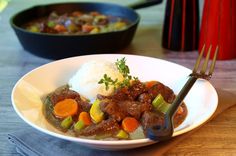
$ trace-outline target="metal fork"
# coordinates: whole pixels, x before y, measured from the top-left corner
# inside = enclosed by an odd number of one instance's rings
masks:
[[[205,49],[205,45],[204,45],[199,56],[198,57],[195,64],[194,68],[189,76],[188,80],[175,99],[168,110],[164,115],[164,124],[162,125],[157,125],[152,127],[147,130],[147,134],[148,138],[149,138],[156,141],[161,141],[170,139],[172,136],[174,131],[173,122],[173,117],[176,111],[181,104],[183,100],[190,90],[196,81],[196,80],[200,78],[202,79],[209,80],[212,76],[216,61],[216,60],[218,53],[218,46],[216,47],[214,56],[211,63],[210,67],[207,74],[207,72],[208,64],[212,47],[212,45],[209,47],[207,55],[203,64],[200,72],[198,72],[198,68],[201,62],[203,53]]]

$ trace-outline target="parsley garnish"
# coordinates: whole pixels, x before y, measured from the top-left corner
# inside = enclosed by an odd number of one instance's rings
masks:
[[[117,68],[121,74],[122,74],[124,78],[128,77],[130,72],[129,68],[126,64],[126,62],[125,57],[120,60],[117,59],[116,63],[114,64],[118,67]]]
[[[99,84],[103,84],[104,82],[106,89],[107,90],[108,90],[110,85],[113,85],[115,87],[117,83],[118,79],[114,80],[111,79],[111,77],[108,77],[107,74],[104,74],[103,78],[97,83]]]
[[[138,79],[137,77],[133,77],[130,75],[130,71],[128,66],[126,65],[126,61],[125,57],[119,60],[118,58],[115,64],[120,73],[123,75],[124,79],[123,81],[119,82],[118,83],[118,79],[112,80],[111,77],[110,77],[106,74],[104,74],[103,78],[97,83],[100,84],[105,84],[106,90],[110,89],[109,88],[109,86],[113,86],[115,90],[118,87],[126,87],[130,86],[131,80],[133,80],[137,81]]]

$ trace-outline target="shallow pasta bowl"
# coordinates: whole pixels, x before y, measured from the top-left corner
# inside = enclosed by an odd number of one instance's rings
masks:
[[[116,141],[111,141],[95,140],[78,138],[66,135],[52,127],[45,119],[42,113],[42,101],[39,99],[44,95],[49,93],[59,87],[66,84],[72,76],[82,64],[88,61],[96,59],[105,59],[114,62],[118,59],[125,57],[127,60],[127,64],[130,68],[132,75],[138,76],[141,81],[145,81],[156,80],[161,82],[173,89],[176,94],[178,93],[187,80],[188,76],[192,71],[180,65],[163,60],[149,57],[130,55],[108,54],[101,54],[99,55],[90,55],[70,58],[56,61],[37,68],[28,73],[17,82],[12,91],[12,104],[17,114],[27,123],[36,129],[42,132],[55,137],[79,143],[79,144],[93,148],[109,150],[118,150],[135,148],[157,143],[149,139],[126,140]],[[202,80],[198,80],[185,99],[185,102],[188,110],[188,114],[184,122],[174,130],[173,137],[190,131],[199,126],[209,119],[216,110],[218,102],[218,97],[215,89],[208,81]]]

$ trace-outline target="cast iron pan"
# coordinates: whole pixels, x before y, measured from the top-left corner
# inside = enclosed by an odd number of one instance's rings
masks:
[[[10,20],[10,23],[24,49],[35,55],[46,58],[53,59],[59,59],[73,56],[102,53],[109,53],[116,52],[130,44],[132,40],[141,17],[132,9],[136,9],[158,4],[162,2],[162,0],[148,0],[144,2],[140,2],[129,7],[121,6],[116,4],[108,3],[79,2],[73,3],[61,3],[45,5],[39,5],[22,11],[13,16]],[[131,24],[125,29],[120,31],[104,33],[97,34],[79,35],[60,35],[56,34],[36,33],[30,32],[20,27],[27,22],[40,17],[44,17],[48,15],[54,11],[58,12],[59,14],[71,12],[78,10],[84,12],[97,11],[103,14],[109,15],[116,16],[129,20]]]

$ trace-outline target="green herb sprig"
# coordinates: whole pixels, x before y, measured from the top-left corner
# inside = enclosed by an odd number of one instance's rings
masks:
[[[104,74],[103,78],[99,80],[101,81],[98,82],[98,84],[103,84],[104,82],[105,86],[105,89],[108,90],[109,88],[109,86],[116,86],[116,85],[118,81],[118,79],[114,80],[111,79],[111,77],[108,77],[107,74]]]
[[[100,84],[105,84],[106,90],[108,90],[110,86],[113,86],[114,90],[115,89],[118,87],[126,87],[130,86],[131,80],[133,80],[137,81],[138,79],[138,77],[134,77],[130,75],[130,71],[128,66],[126,64],[126,60],[124,56],[123,58],[119,60],[118,58],[116,62],[115,63],[115,64],[119,72],[123,75],[124,79],[123,81],[119,82],[118,83],[118,79],[112,80],[113,79],[106,74],[104,74],[103,78],[97,83]]]
[[[119,71],[123,76],[124,78],[128,77],[131,78],[131,76],[129,76],[130,71],[128,66],[126,64],[126,60],[124,56],[123,58],[119,60],[117,58],[117,61],[115,63],[116,66]]]

